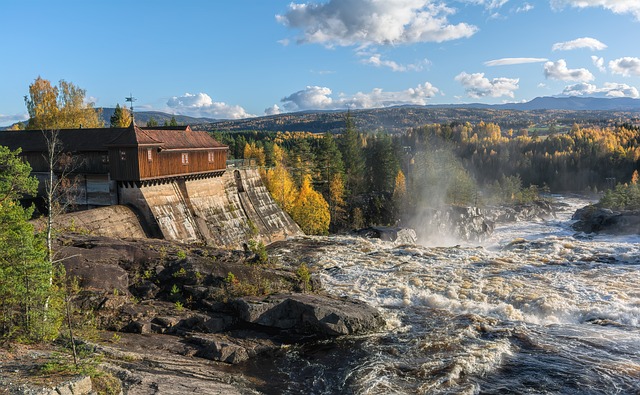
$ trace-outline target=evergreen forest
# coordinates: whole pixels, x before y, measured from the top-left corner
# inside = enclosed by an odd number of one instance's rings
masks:
[[[431,124],[394,134],[381,132],[371,133],[357,130],[348,112],[345,117],[344,132],[339,134],[317,134],[301,132],[213,132],[214,137],[230,147],[230,157],[243,160],[260,168],[266,184],[277,202],[309,233],[321,234],[373,225],[397,225],[403,223],[421,207],[437,207],[445,205],[476,206],[522,203],[540,198],[541,193],[580,193],[593,195],[608,191],[604,204],[617,208],[632,207],[620,194],[633,194],[624,188],[636,184],[632,178],[640,157],[640,131],[638,127],[628,124],[605,127],[575,125],[567,132],[555,132],[542,136],[527,133],[526,129],[502,131],[499,125],[481,121],[476,124],[453,122],[446,124]]]

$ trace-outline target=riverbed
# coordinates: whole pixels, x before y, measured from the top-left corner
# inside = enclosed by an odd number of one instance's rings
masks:
[[[263,393],[285,394],[638,394],[640,388],[640,236],[594,236],[577,233],[570,228],[572,212],[589,202],[576,197],[557,197],[560,208],[554,219],[511,223],[498,226],[491,237],[481,244],[463,244],[438,246],[402,245],[348,236],[321,237],[292,242],[272,253],[283,258],[293,254],[306,262],[318,276],[329,293],[362,300],[380,309],[388,322],[385,330],[372,335],[325,343],[313,343],[284,350],[276,359],[254,361],[244,368],[247,375],[256,377],[257,388]],[[314,248],[307,248],[311,239]]]

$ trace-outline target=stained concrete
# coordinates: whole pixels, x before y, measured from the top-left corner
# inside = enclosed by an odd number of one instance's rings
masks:
[[[61,215],[55,218],[55,227],[63,230],[81,233],[86,233],[115,238],[146,238],[147,236],[139,219],[133,209],[129,207],[116,205],[71,213]],[[45,217],[34,221],[34,226],[38,229],[45,229]]]
[[[119,192],[121,204],[133,206],[146,224],[147,233],[156,235],[165,239],[187,243],[202,242],[214,246],[232,248],[240,248],[250,239],[261,241],[267,244],[291,236],[303,235],[300,229],[291,219],[274,201],[263,183],[257,169],[236,169],[230,168],[220,177],[192,180],[177,180],[159,185],[136,187],[122,187]]]

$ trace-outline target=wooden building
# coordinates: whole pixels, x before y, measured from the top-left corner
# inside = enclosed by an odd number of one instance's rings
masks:
[[[215,140],[207,132],[194,132],[188,127],[146,128],[133,127],[126,130],[108,144],[111,178],[120,183],[136,183],[138,186],[165,182],[176,178],[203,178],[221,175],[225,171],[228,148]]]
[[[76,204],[87,208],[92,207],[119,204],[119,188],[128,187],[140,187],[146,185],[168,182],[178,179],[189,179],[215,177],[223,174],[226,169],[228,147],[221,144],[212,138],[208,133],[192,131],[189,126],[173,127],[142,128],[132,125],[126,128],[66,129],[57,131],[57,136],[61,149],[61,166],[53,171],[60,175],[64,168],[73,176],[77,190]],[[22,148],[22,155],[31,165],[33,174],[41,180],[41,192],[49,170],[47,156],[49,131],[30,130],[0,132],[0,145],[8,147],[12,150]]]

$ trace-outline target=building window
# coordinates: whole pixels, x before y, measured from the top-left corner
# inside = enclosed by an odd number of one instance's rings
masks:
[[[187,165],[189,162],[189,158],[188,153],[183,153],[181,154],[182,158],[182,163],[183,165]]]
[[[123,161],[127,160],[126,159],[126,151],[122,150],[120,150],[120,159]]]
[[[109,155],[105,154],[103,154],[102,157],[102,163],[105,164],[109,164]]]
[[[153,149],[149,148],[147,150],[147,156],[148,162],[152,162],[153,159],[152,154],[152,150]]]
[[[211,164],[212,163],[215,161],[215,156],[213,151],[209,151],[208,154],[208,160]]]

